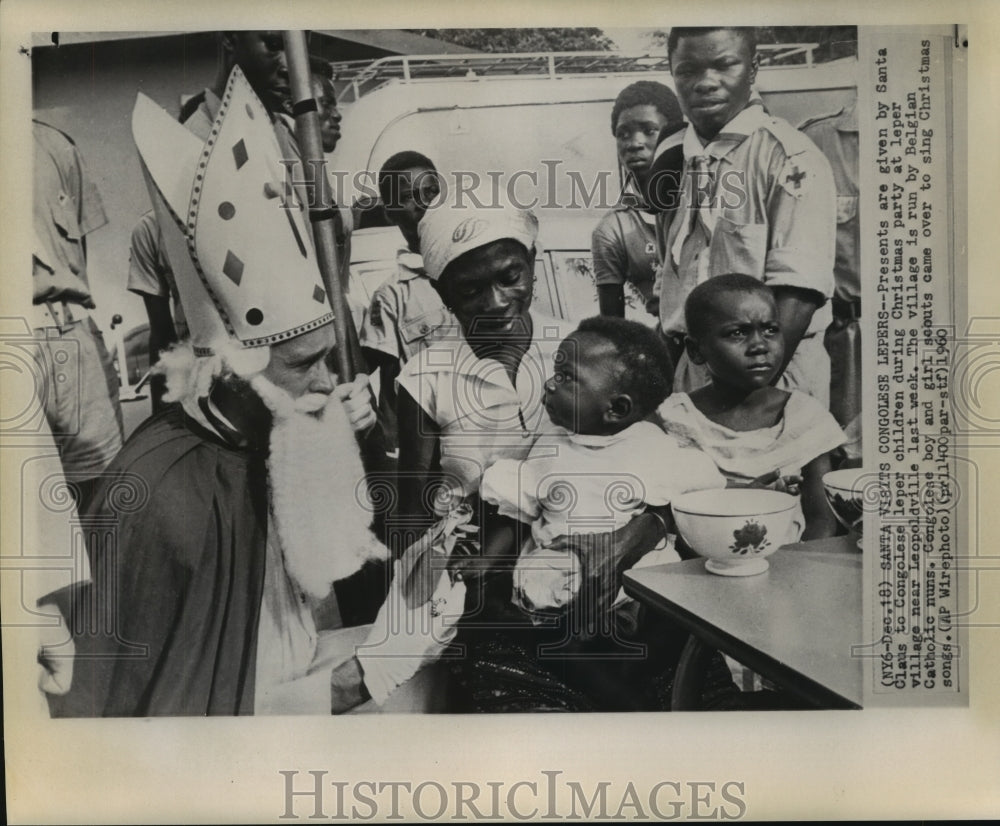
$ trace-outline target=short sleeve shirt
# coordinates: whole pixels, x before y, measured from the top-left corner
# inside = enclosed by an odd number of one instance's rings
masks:
[[[593,232],[591,244],[596,284],[600,286],[610,284],[632,284],[645,306],[651,300],[659,264],[656,240],[655,217],[635,207],[620,205],[606,214]]]
[[[533,341],[522,358],[516,376],[516,382],[512,385],[504,367],[496,360],[478,358],[457,328],[453,335],[437,338],[404,365],[397,382],[439,427],[441,434],[441,466],[452,487],[467,495],[478,492],[480,480],[487,467],[499,458],[525,459],[544,421],[543,384],[554,370],[554,358],[559,344],[574,328],[570,324],[530,311],[533,327]]]
[[[853,104],[837,114],[807,122],[800,130],[814,141],[830,163],[837,195],[836,255],[834,268],[836,297],[846,301],[859,301],[861,296],[859,247],[860,229],[858,212],[859,136],[855,107]]]
[[[175,328],[179,337],[184,338],[187,333],[187,327],[174,276],[162,247],[158,223],[154,213],[151,211],[144,214],[133,229],[130,245],[130,256],[127,289],[137,294],[168,298],[172,299]]]
[[[33,299],[36,304],[48,301],[59,301],[94,307],[87,274],[84,241],[86,235],[108,222],[98,190],[87,174],[77,147],[71,139],[60,131],[44,123],[33,121],[34,165],[33,213],[34,235],[33,252]]]
[[[397,272],[375,290],[367,317],[360,335],[361,345],[396,357],[403,365],[431,341],[442,327],[454,327],[457,323],[447,309],[424,271],[421,255],[401,249],[397,254]]]
[[[703,145],[691,125],[684,137],[685,167],[679,206],[667,231],[661,282],[660,321],[665,333],[685,333],[683,309],[687,295],[699,283],[717,275],[735,273],[752,276],[771,286],[785,286],[810,290],[825,300],[832,296],[836,217],[836,196],[829,162],[809,139],[785,121],[767,114],[758,101],[745,108],[707,145]],[[815,312],[806,335],[821,333],[831,321],[828,303]]]

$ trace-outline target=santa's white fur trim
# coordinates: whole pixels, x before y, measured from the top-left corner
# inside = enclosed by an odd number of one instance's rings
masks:
[[[268,464],[272,513],[288,573],[304,592],[315,599],[327,597],[333,582],[355,573],[368,559],[386,559],[389,551],[371,532],[372,513],[365,483],[365,474],[355,436],[342,402],[332,394],[319,417],[303,413],[298,402],[259,373],[250,379],[251,387],[270,409],[274,419],[270,435]]]
[[[153,369],[154,375],[164,375],[166,387],[164,400],[168,402],[194,402],[198,398],[207,395],[215,379],[223,374],[224,367],[219,356],[196,356],[190,341],[184,341],[163,352]]]
[[[243,348],[232,340],[220,340],[213,345],[214,355],[197,356],[190,341],[179,342],[163,352],[153,369],[153,374],[165,376],[166,389],[164,401],[192,404],[199,398],[207,396],[214,381],[228,372],[244,378],[249,378],[265,370],[270,360],[270,348],[266,346],[257,348]]]

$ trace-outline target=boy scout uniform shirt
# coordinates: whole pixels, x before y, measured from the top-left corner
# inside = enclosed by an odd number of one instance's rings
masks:
[[[811,290],[826,300],[832,295],[836,216],[834,183],[828,162],[810,140],[783,120],[767,114],[757,99],[725,126],[706,147],[689,124],[683,143],[685,162],[680,203],[667,232],[661,278],[660,320],[665,334],[685,333],[684,302],[693,287],[711,277],[731,273],[750,274],[772,287],[785,286]],[[828,302],[815,311],[804,338],[814,337],[828,326],[831,316]]]
[[[108,222],[99,193],[87,174],[75,143],[61,131],[39,121],[32,122],[35,155],[34,172],[34,197],[33,300],[36,305],[45,302],[66,302],[89,308],[95,307],[87,276],[84,237]]]
[[[852,104],[835,114],[806,121],[800,128],[824,154],[831,166],[837,194],[835,280],[835,296],[842,301],[852,303],[860,302],[859,218],[858,213],[859,136],[855,105]]]
[[[846,457],[853,460],[861,458],[862,371],[861,366],[861,295],[859,250],[860,228],[858,212],[859,138],[855,105],[853,103],[839,112],[807,121],[799,127],[822,151],[831,165],[837,193],[836,255],[834,268],[835,284],[833,307],[834,320],[826,332],[824,342],[831,359],[831,396],[830,409],[850,438],[844,449]]]
[[[361,332],[362,346],[383,352],[398,359],[403,365],[423,348],[439,329],[456,323],[425,273],[421,256],[408,250],[399,250],[396,257],[397,273],[377,288],[373,294],[370,311]]]
[[[591,248],[594,266],[595,282],[597,286],[629,283],[633,286],[642,302],[639,309],[645,309],[653,298],[659,259],[657,252],[654,216],[631,204],[622,203],[606,214],[592,233]],[[630,299],[626,292],[626,303]]]

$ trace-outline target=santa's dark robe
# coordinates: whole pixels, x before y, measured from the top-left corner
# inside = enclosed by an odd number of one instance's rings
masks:
[[[260,450],[234,446],[197,423],[176,404],[140,425],[109,468],[88,510],[80,516],[84,534],[89,535],[93,583],[51,595],[69,621],[77,651],[71,692],[49,701],[53,716],[235,715],[253,713],[257,634],[264,576],[267,521],[266,454]],[[365,570],[335,585],[341,614],[348,625],[372,620],[384,591],[384,571]]]

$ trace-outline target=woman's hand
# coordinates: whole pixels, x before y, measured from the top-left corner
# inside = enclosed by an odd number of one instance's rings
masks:
[[[358,374],[352,382],[344,383],[337,386],[334,392],[342,403],[347,414],[351,425],[355,432],[365,432],[376,423],[376,415],[371,402],[371,395],[368,376],[364,374]]]
[[[545,546],[551,550],[577,554],[583,565],[584,575],[589,577],[611,568],[621,571],[630,568],[640,558],[665,540],[664,531],[665,520],[659,509],[649,509],[657,513],[647,511],[634,518],[621,528],[608,533],[563,535],[555,538]]]

